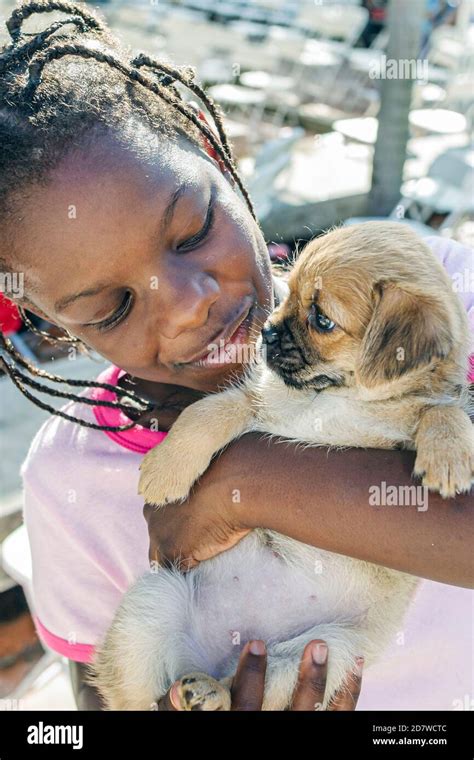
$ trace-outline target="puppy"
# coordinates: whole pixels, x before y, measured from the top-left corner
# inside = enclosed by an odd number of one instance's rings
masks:
[[[250,364],[240,381],[222,392],[207,396],[183,411],[165,440],[145,457],[141,469],[140,492],[150,504],[184,501],[193,483],[205,472],[214,454],[245,432],[258,431],[315,445],[417,449],[414,474],[422,477],[424,485],[448,497],[470,489],[473,477],[474,451],[472,426],[466,412],[469,333],[466,315],[449,279],[429,248],[407,227],[395,223],[375,222],[335,230],[307,244],[290,273],[288,297],[269,319],[262,332],[260,356]],[[95,660],[93,680],[111,709],[150,709],[176,679],[180,679],[179,696],[184,710],[230,710],[230,679],[235,670],[241,644],[253,637],[267,641],[268,657],[264,710],[283,710],[290,705],[303,646],[311,639],[325,639],[330,651],[325,702],[317,707],[326,708],[359,654],[371,665],[399,628],[418,580],[413,576],[308,546],[266,530],[256,530],[234,547],[184,575],[171,568],[148,573],[126,593]]]

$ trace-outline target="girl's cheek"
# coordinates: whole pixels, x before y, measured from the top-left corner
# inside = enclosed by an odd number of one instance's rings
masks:
[[[223,215],[228,226],[232,228],[235,238],[234,243],[235,249],[240,251],[253,268],[258,268],[264,277],[271,277],[270,259],[262,231],[251,214],[246,204],[238,197],[233,189],[228,185],[220,201]],[[229,239],[231,233],[228,230]]]
[[[238,276],[239,272],[243,277],[246,273],[250,274],[254,267],[260,248],[259,242],[256,238],[256,226],[251,219],[246,219],[241,211],[230,204],[224,204],[216,218],[216,223],[213,235],[212,246],[216,256],[221,259],[221,263],[225,268],[227,276],[232,265],[234,274]]]
[[[246,212],[234,199],[223,197],[218,204],[212,238],[201,250],[187,255],[202,257],[202,269],[212,268],[216,278],[221,281],[223,293],[228,282],[239,283],[245,289],[248,284],[257,281],[263,277],[261,263],[261,250],[260,241],[256,239],[257,228],[249,213],[246,219]],[[87,346],[118,366],[149,366],[154,364],[157,348],[154,341],[149,339],[150,334],[156,334],[156,325],[150,325],[143,321],[143,315],[137,318],[139,311],[135,309],[123,323],[115,328],[104,332],[89,329],[76,334]],[[186,266],[186,256],[183,256],[183,265]]]

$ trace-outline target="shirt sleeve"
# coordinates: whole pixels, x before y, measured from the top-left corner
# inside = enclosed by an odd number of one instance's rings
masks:
[[[427,237],[425,241],[440,261],[451,278],[453,289],[465,306],[469,322],[471,335],[471,350],[469,380],[474,383],[474,250],[454,240],[437,236]]]

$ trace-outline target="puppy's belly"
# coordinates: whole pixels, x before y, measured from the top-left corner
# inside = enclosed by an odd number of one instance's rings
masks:
[[[226,675],[245,641],[256,638],[265,640],[270,652],[272,644],[291,639],[317,625],[337,622],[357,627],[365,622],[370,604],[382,598],[375,585],[371,585],[363,570],[367,565],[339,555],[330,554],[284,539],[286,545],[292,544],[291,562],[277,555],[271,546],[265,546],[255,532],[233,549],[201,565],[195,572],[193,601],[183,622],[183,628],[195,654],[194,666],[218,677]]]

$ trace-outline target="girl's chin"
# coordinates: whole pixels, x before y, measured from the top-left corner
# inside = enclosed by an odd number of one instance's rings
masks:
[[[176,373],[173,378],[173,384],[196,391],[203,394],[217,392],[226,387],[230,383],[237,380],[244,373],[244,366],[241,364],[225,364],[212,367],[189,368],[189,366],[183,367],[181,372]]]

